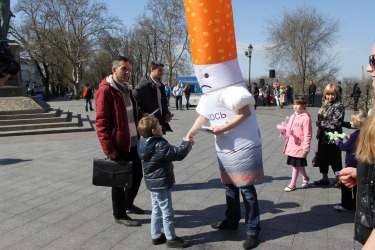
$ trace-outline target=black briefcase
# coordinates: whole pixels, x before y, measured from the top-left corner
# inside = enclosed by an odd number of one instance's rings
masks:
[[[132,176],[133,162],[129,161],[120,160],[100,159],[94,159],[93,164],[93,177],[92,181],[93,185],[100,186],[114,187],[129,188],[132,186]]]

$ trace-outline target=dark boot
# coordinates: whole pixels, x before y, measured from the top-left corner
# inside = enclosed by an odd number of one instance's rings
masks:
[[[156,239],[152,239],[152,244],[154,245],[158,245],[166,243],[166,237],[164,233],[162,233],[160,237]]]
[[[122,224],[129,227],[136,227],[141,226],[140,222],[136,221],[138,220],[133,220],[133,219],[126,215],[125,217],[121,218],[115,218],[116,223]]]
[[[247,236],[244,242],[243,243],[243,248],[246,250],[252,249],[258,246],[259,242],[258,240],[258,236],[254,235],[247,235]]]

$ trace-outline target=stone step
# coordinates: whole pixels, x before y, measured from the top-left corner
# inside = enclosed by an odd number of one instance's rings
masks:
[[[57,127],[55,128],[48,128],[38,129],[26,130],[8,131],[4,132],[0,132],[0,137],[11,136],[31,135],[45,134],[62,133],[81,132],[93,131],[93,127]]]
[[[15,130],[9,129],[11,130],[4,131],[0,129],[0,137],[9,136],[32,135],[42,134],[61,133],[80,132],[91,131],[95,131],[89,117],[85,116],[83,119],[80,114],[74,115],[69,113],[71,117],[69,118],[70,122],[64,122],[45,124],[31,124],[23,126],[21,131],[19,126],[17,129],[19,130]],[[11,126],[0,126],[0,127],[13,127]]]
[[[52,117],[42,118],[24,119],[20,119],[4,120],[0,120],[0,128],[1,126],[16,125],[35,124],[55,123],[66,122],[67,120],[67,115],[64,115],[60,117]]]
[[[23,119],[27,119],[42,118],[55,117],[59,116],[61,112],[60,109],[55,109],[57,110],[51,110],[51,111],[47,113],[43,113],[25,114],[18,114],[4,115],[0,115],[0,121],[5,120]]]
[[[10,131],[23,130],[27,130],[40,129],[49,128],[68,127],[78,126],[78,124],[77,123],[69,122],[57,122],[59,123],[54,123],[36,124],[32,124],[18,125],[0,126],[0,132]]]
[[[79,121],[77,117],[76,117],[72,119],[72,114],[68,112],[62,115],[65,119],[62,120],[64,121],[45,123],[41,122],[33,124],[18,124],[20,123],[13,125],[1,125],[0,128],[0,132],[10,131],[23,130],[43,129],[50,128],[67,127],[71,127],[78,126]]]

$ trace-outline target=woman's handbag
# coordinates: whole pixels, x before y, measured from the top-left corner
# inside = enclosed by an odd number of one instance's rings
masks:
[[[93,177],[92,181],[93,185],[98,186],[117,187],[126,188],[130,188],[132,185],[132,176],[133,162],[129,161],[122,160],[100,159],[94,159],[93,164]]]

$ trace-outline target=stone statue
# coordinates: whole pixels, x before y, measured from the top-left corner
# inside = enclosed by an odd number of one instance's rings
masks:
[[[12,16],[14,17],[10,9],[10,0],[0,0],[0,40],[7,40],[7,36],[9,29],[9,23]]]

